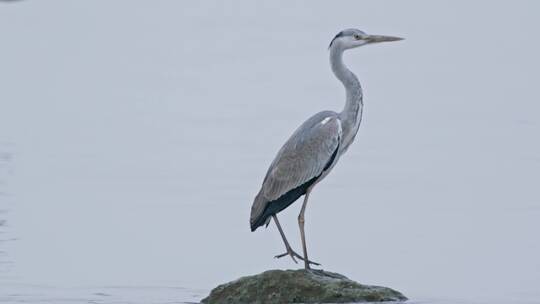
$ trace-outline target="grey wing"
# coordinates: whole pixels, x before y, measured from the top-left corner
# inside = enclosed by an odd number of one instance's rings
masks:
[[[268,170],[261,189],[254,202],[251,212],[251,222],[260,221],[260,216],[262,216],[267,205],[278,199],[289,191],[298,187],[316,177],[321,175],[338,148],[342,131],[340,121],[336,113],[327,111],[316,114],[309,119],[297,129],[280,150]]]

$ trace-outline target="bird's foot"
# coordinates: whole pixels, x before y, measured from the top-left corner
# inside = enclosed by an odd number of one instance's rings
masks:
[[[297,263],[298,263],[296,259],[294,258],[297,258],[303,261],[305,261],[304,257],[300,255],[290,248],[287,248],[287,252],[275,256],[275,258],[277,258],[278,259],[283,257],[289,255],[294,262]],[[308,260],[307,261],[307,269],[309,269],[309,265],[315,265],[319,266],[322,264]]]

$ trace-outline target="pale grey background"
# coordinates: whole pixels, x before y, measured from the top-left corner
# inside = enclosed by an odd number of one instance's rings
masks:
[[[250,233],[248,222],[250,206],[267,167],[282,143],[302,121],[321,109],[341,110],[344,90],[329,70],[327,44],[338,31],[351,26],[373,33],[407,37],[403,42],[367,47],[349,52],[345,60],[358,75],[365,89],[365,117],[356,142],[330,176],[314,190],[307,212],[306,227],[311,256],[328,270],[340,272],[362,282],[392,286],[414,299],[536,303],[540,295],[540,143],[539,97],[540,5],[537,1],[211,1],[26,1],[0,4],[0,146],[2,151],[0,210],[6,225],[1,238],[18,240],[0,243],[3,259],[11,265],[2,273],[3,291],[11,294],[14,287],[32,290],[29,286],[179,286],[207,290],[219,283],[272,268],[299,267],[287,259],[273,260],[283,247],[275,227]],[[296,220],[299,205],[292,205],[281,217],[293,246],[300,249]]]

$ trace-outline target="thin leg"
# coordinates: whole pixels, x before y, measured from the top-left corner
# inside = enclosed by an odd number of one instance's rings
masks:
[[[310,192],[311,189],[308,189],[305,195],[302,207],[300,213],[298,217],[298,220],[301,236],[302,245],[303,249],[305,269],[310,269],[309,263],[307,262],[308,260],[307,248],[306,244],[304,228],[304,222],[305,224],[304,215],[305,211]]]
[[[272,216],[281,235],[284,242],[286,248],[286,252],[282,254],[274,256],[276,257],[274,258],[280,258],[289,255],[296,264],[297,262],[296,258],[294,257],[304,260],[304,258],[293,250],[288,242],[276,215],[272,215]],[[311,261],[307,261],[308,264],[321,265],[319,264]]]
[[[283,254],[275,256],[277,257],[275,258],[280,258],[288,254],[289,254],[294,262],[297,263],[294,254],[291,253],[293,252],[288,242],[284,233],[278,220],[276,214],[272,215],[272,216],[280,233],[286,247],[287,252]]]

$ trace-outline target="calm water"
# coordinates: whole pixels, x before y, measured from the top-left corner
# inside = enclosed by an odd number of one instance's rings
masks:
[[[61,288],[48,286],[32,285],[10,285],[0,287],[1,294],[0,301],[4,303],[60,303],[77,304],[81,303],[104,304],[142,304],[199,303],[200,299],[207,295],[206,291],[194,290],[178,287],[174,287],[122,286],[104,287],[82,287]],[[407,304],[489,304],[496,303],[505,304],[518,303],[531,304],[538,303],[538,300],[524,299],[515,299],[511,301],[481,301],[457,299],[447,299],[408,300]]]
[[[13,252],[17,252],[17,247],[31,246],[36,251],[31,253],[32,257],[44,253],[41,248],[35,248],[33,244],[24,244],[26,240],[17,238],[18,232],[24,230],[11,223],[16,221],[17,206],[13,202],[15,196],[10,185],[15,172],[13,163],[17,160],[14,153],[14,145],[4,146],[0,165],[2,177],[2,192],[3,198],[0,225],[1,246],[0,258],[0,303],[96,303],[111,304],[118,303],[135,304],[139,303],[143,304],[154,303],[158,304],[175,303],[196,303],[208,294],[210,289],[209,284],[204,284],[205,279],[195,279],[202,288],[183,287],[179,284],[143,285],[136,284],[122,285],[101,285],[87,282],[84,273],[79,273],[74,276],[74,283],[70,282],[72,277],[58,281],[58,274],[49,271],[46,276],[28,271],[23,275],[17,268],[24,269],[24,265],[16,265],[17,257]],[[506,295],[507,299],[478,299],[479,295],[459,297],[460,291],[447,291],[457,294],[438,297],[425,297],[420,294],[416,295],[406,294],[412,299],[407,303],[416,304],[505,304],[515,303],[526,304],[538,303],[538,293],[533,290],[529,293],[519,292]],[[85,259],[92,260],[96,250],[79,252]],[[292,266],[291,262],[280,264],[266,256],[265,262],[272,261],[272,267],[279,265],[286,267]],[[66,270],[58,260],[52,259],[59,271],[63,277]],[[174,266],[167,263],[176,263],[172,261],[150,261],[160,266]],[[281,249],[278,238],[274,238],[274,251]],[[223,275],[223,282],[237,277]],[[126,282],[132,282],[134,278],[124,277],[120,274]],[[107,266],[113,266],[119,262],[111,260]],[[109,272],[100,265],[95,265],[105,273]],[[80,268],[92,273],[87,266],[83,265]],[[146,212],[150,212],[153,207],[147,206]],[[183,278],[184,273],[180,272],[177,278]],[[111,249],[124,252],[121,247]],[[31,275],[41,278],[40,280],[33,279]],[[35,257],[42,262],[46,262],[39,257]],[[51,282],[46,278],[50,274]],[[115,229],[109,226],[106,230]],[[416,284],[421,282],[417,277]],[[144,282],[144,277],[138,282]],[[187,254],[179,257],[191,256]],[[397,253],[398,249],[391,251]],[[155,283],[155,280],[148,280]],[[33,283],[39,281],[43,283]]]
[[[415,303],[512,304],[540,303],[540,192],[539,95],[538,90],[540,41],[537,37],[539,3],[535,1],[475,1],[383,3],[379,1],[311,2],[185,2],[32,0],[0,2],[0,284],[0,303],[166,303],[197,302],[218,284],[269,269],[297,267],[290,261],[272,259],[284,249],[275,227],[250,233],[248,223],[251,202],[276,151],[297,125],[316,111],[342,108],[343,90],[328,69],[326,46],[339,29],[353,26],[375,33],[407,37],[404,42],[353,50],[344,58],[360,78],[365,90],[365,116],[356,142],[311,197],[306,216],[306,230],[310,255],[327,269],[367,284],[389,286],[401,291]],[[296,218],[299,206],[293,205],[279,217],[294,248],[300,248]]]

